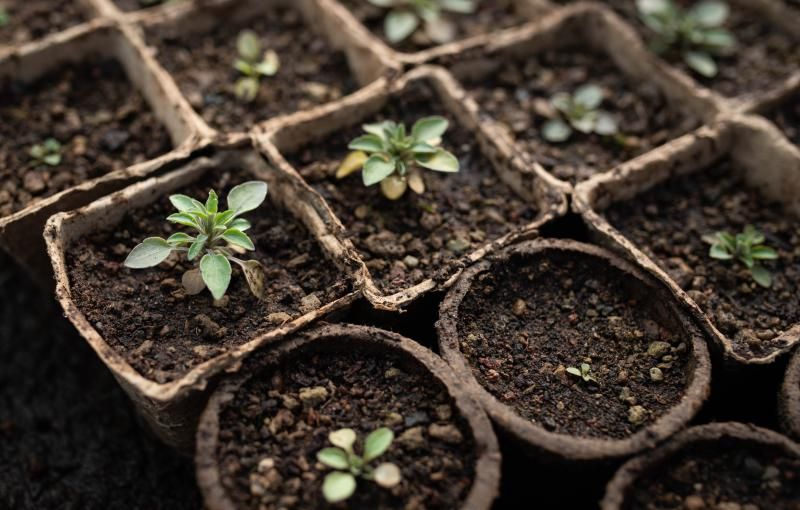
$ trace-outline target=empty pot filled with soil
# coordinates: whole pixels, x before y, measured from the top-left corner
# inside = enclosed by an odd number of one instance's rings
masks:
[[[796,510],[800,504],[800,445],[773,431],[739,423],[716,423],[690,428],[651,453],[644,454],[624,464],[609,483],[601,506],[602,510],[662,510],[678,508],[693,509],[715,508],[720,509],[757,509]]]
[[[198,481],[209,509],[329,508],[329,502],[346,501],[340,507],[371,509],[489,509],[498,491],[500,452],[489,421],[442,360],[418,344],[396,334],[364,326],[329,325],[295,336],[272,351],[252,358],[245,375],[221,385],[210,401],[198,429],[197,466]],[[323,459],[334,445],[351,451],[350,458],[367,459],[364,467],[352,469]],[[327,486],[338,477],[350,477],[345,472],[353,473],[355,484],[332,500]],[[369,436],[377,430],[388,438],[388,445],[373,457]],[[394,471],[390,481],[380,471]],[[343,446],[342,434],[351,438]]]
[[[800,351],[796,351],[788,365],[781,390],[779,404],[779,416],[783,430],[796,440],[800,440]]]
[[[91,12],[86,1],[78,0],[4,0],[0,7],[0,47],[18,45],[58,32],[86,21],[91,18]]]
[[[437,329],[441,353],[459,377],[469,380],[486,411],[502,429],[532,450],[566,462],[604,461],[628,456],[650,447],[682,428],[699,410],[709,392],[710,364],[704,337],[665,285],[604,249],[571,241],[541,239],[515,245],[465,270],[442,304]]]

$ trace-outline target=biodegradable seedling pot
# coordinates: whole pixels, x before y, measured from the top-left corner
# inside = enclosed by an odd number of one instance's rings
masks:
[[[440,351],[459,379],[466,381],[493,421],[531,454],[562,464],[587,467],[613,462],[652,447],[684,427],[697,413],[709,394],[710,362],[704,336],[665,285],[631,264],[601,248],[572,241],[539,239],[514,245],[466,269],[441,304],[437,329]]]
[[[753,508],[796,509],[800,496],[800,445],[775,432],[750,425],[727,422],[699,426],[688,429],[654,451],[637,457],[624,464],[609,483],[600,506],[602,510],[640,510],[652,508]]]
[[[785,432],[797,440],[800,440],[800,350],[796,350],[788,365],[779,398],[779,415],[782,427]]]
[[[371,50],[368,43],[354,34],[342,34],[341,27],[328,27],[322,20],[321,7],[313,0],[288,1],[284,0],[219,0],[200,5],[188,2],[142,16],[142,23],[148,43],[156,49],[156,57],[172,76],[192,105],[207,123],[227,136],[240,136],[258,122],[276,122],[281,117],[337,100],[381,77],[396,74],[397,65]],[[243,75],[233,67],[238,58],[237,39],[243,30],[249,30],[257,35],[264,51],[273,50],[281,62],[275,75],[261,78],[257,96],[251,101],[246,101],[236,96],[236,82]],[[218,23],[223,16],[227,23]]]
[[[0,82],[6,91],[7,103],[0,107],[11,119],[19,107],[32,109],[23,119],[5,124],[9,132],[4,134],[7,163],[16,167],[7,169],[3,190],[11,199],[4,204],[13,208],[0,215],[0,244],[45,287],[52,288],[52,274],[41,237],[45,221],[52,214],[84,205],[98,197],[121,188],[170,163],[184,158],[201,145],[199,132],[190,111],[181,107],[141,43],[126,26],[117,27],[102,18],[22,47],[0,59]],[[26,151],[51,136],[62,139],[62,162],[55,166],[37,165],[28,170],[18,166],[31,164]],[[59,84],[70,90],[88,89],[60,99]],[[16,187],[10,191],[6,187],[15,183],[8,177],[12,173],[17,177]],[[92,132],[81,132],[82,125],[91,125]],[[178,149],[162,155],[170,145]],[[138,106],[140,112],[121,110]],[[98,73],[89,79],[80,73]],[[25,106],[32,96],[35,104]],[[155,157],[150,161],[138,162],[147,157]]]
[[[469,394],[465,385],[438,356],[413,341],[396,334],[365,326],[326,325],[292,337],[272,350],[259,354],[247,363],[247,371],[220,386],[204,411],[197,435],[197,479],[209,510],[284,508],[290,501],[302,508],[320,508],[326,505],[321,492],[322,479],[331,470],[316,462],[316,453],[328,445],[328,433],[345,427],[355,429],[360,439],[379,427],[389,427],[396,436],[388,451],[374,462],[394,462],[401,470],[403,482],[391,490],[359,478],[355,493],[346,503],[347,507],[379,509],[419,507],[449,509],[489,509],[498,493],[500,476],[500,451],[488,418]]]
[[[240,361],[256,348],[272,343],[289,333],[351,303],[357,296],[360,282],[349,252],[329,229],[332,223],[319,199],[296,179],[271,168],[254,152],[227,151],[210,158],[200,158],[164,176],[147,180],[97,201],[84,208],[52,217],[46,228],[46,242],[56,275],[56,294],[68,318],[105,363],[164,442],[191,452],[193,430],[215,374],[236,370]],[[237,267],[226,296],[215,302],[207,291],[190,297],[180,283],[183,272],[195,266],[174,254],[157,268],[136,271],[121,266],[131,249],[145,238],[154,235],[165,237],[177,231],[189,231],[167,223],[165,217],[174,212],[167,196],[185,192],[198,197],[215,187],[223,201],[230,186],[254,179],[266,181],[270,187],[267,203],[246,217],[254,224],[250,233],[257,250],[242,259],[257,258],[266,269],[266,296],[260,301],[251,294]]]
[[[622,252],[668,283],[711,333],[718,351],[733,365],[767,365],[790,350],[800,336],[800,328],[791,299],[796,299],[799,274],[795,272],[796,235],[793,220],[800,212],[800,151],[788,142],[769,122],[755,117],[729,116],[712,126],[702,128],[662,148],[579,185],[574,194],[573,209],[584,217],[595,240]],[[779,251],[779,261],[765,264],[774,274],[775,283],[770,290],[756,286],[751,276],[736,263],[725,263],[708,257],[709,247],[699,237],[721,230],[740,232],[748,223],[766,232],[767,244]]]
[[[497,141],[521,152],[526,161],[536,161],[557,177],[575,183],[648,151],[699,126],[700,122],[714,117],[720,106],[706,94],[699,94],[664,71],[660,63],[641,43],[634,32],[613,12],[597,4],[579,3],[541,18],[536,22],[493,39],[490,43],[467,54],[441,60],[464,86],[479,106],[482,122],[493,124],[500,136]],[[552,96],[563,93],[575,94],[586,85],[601,87],[602,101],[598,109],[609,113],[618,125],[618,137],[581,133],[575,128],[567,139],[559,142],[548,141],[545,137],[548,121],[565,119],[551,103]]]
[[[464,265],[517,238],[529,235],[547,219],[563,214],[565,210],[564,186],[535,164],[524,166],[508,148],[494,145],[495,131],[480,124],[475,105],[444,69],[421,67],[388,84],[378,83],[331,107],[297,117],[258,136],[263,150],[277,166],[299,174],[324,197],[341,223],[345,234],[365,261],[365,269],[370,275],[366,282],[365,295],[378,308],[396,310],[435,288],[446,288]],[[362,124],[390,118],[411,125],[419,119],[431,115],[443,115],[451,124],[443,139],[443,146],[454,153],[463,168],[457,173],[424,172],[427,191],[420,196],[410,191],[398,200],[390,201],[381,194],[379,186],[365,188],[358,173],[339,180],[334,177],[337,167],[347,155],[349,142],[362,134]]]

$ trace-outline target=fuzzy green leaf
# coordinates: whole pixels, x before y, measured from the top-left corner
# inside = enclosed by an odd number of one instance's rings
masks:
[[[246,231],[252,227],[251,223],[247,220],[242,218],[235,218],[229,225],[230,228],[233,228],[243,232]]]
[[[256,62],[260,58],[261,46],[258,36],[255,32],[248,30],[244,30],[239,33],[237,40],[237,50],[242,59],[249,62]]]
[[[419,20],[413,12],[406,10],[393,10],[385,17],[384,24],[384,29],[387,40],[393,44],[400,42],[410,36],[419,26]]]
[[[573,96],[573,100],[587,109],[591,110],[597,108],[602,103],[604,94],[602,88],[593,84],[588,84],[580,87],[576,90]]]
[[[761,265],[754,265],[751,269],[751,275],[757,284],[763,287],[768,288],[772,286],[772,276],[770,272]]]
[[[194,228],[200,230],[201,228],[197,221],[195,217],[190,214],[186,213],[174,213],[167,217],[167,221]]]
[[[383,157],[378,155],[372,155],[365,163],[362,172],[362,178],[365,186],[370,186],[378,183],[393,173],[396,169],[396,161],[392,159],[388,161]]]
[[[356,440],[356,432],[348,428],[343,428],[329,433],[329,441],[335,446],[339,447],[348,452],[352,451],[352,447]]]
[[[188,260],[192,261],[199,255],[205,246],[208,240],[208,236],[204,234],[200,234],[192,244],[189,249],[187,255]]]
[[[778,253],[773,249],[769,247],[765,246],[756,246],[751,249],[751,255],[753,259],[758,260],[774,260],[778,259]]]
[[[60,154],[48,154],[43,158],[43,162],[49,166],[56,166],[60,164],[62,159]]]
[[[230,223],[234,218],[236,214],[233,210],[229,209],[229,210],[219,213],[215,216],[214,221],[215,227],[224,226]]]
[[[255,249],[254,245],[252,241],[247,235],[240,231],[236,229],[230,229],[226,230],[222,236],[222,238],[229,242],[229,243],[251,251]]]
[[[179,232],[172,235],[167,239],[167,243],[173,246],[178,246],[189,243],[194,241],[195,239],[187,234]]]
[[[453,173],[458,172],[460,168],[458,159],[451,153],[440,148],[437,152],[431,155],[422,155],[416,158],[417,164],[431,170],[442,172]]]
[[[617,121],[613,115],[604,111],[599,111],[596,120],[595,118],[594,132],[600,135],[609,136],[616,134],[618,131]]]
[[[230,263],[226,257],[222,255],[205,254],[201,260],[200,265],[201,273],[203,280],[215,299],[221,299],[224,295],[230,283],[232,270]]]
[[[348,146],[349,150],[360,150],[369,153],[380,152],[384,150],[384,142],[380,137],[374,134],[368,134],[359,137],[350,142]]]
[[[245,77],[238,80],[235,85],[235,92],[236,96],[244,101],[251,102],[257,97],[260,86],[260,83],[258,79],[250,77]]]
[[[216,193],[210,189],[208,198],[205,205],[205,208],[208,213],[213,214],[217,213],[218,209],[218,197]]]
[[[164,261],[170,254],[173,248],[167,241],[159,237],[152,237],[146,239],[132,250],[126,259],[124,265],[129,268],[138,269],[153,267]]]
[[[323,494],[326,500],[330,503],[336,503],[347,500],[354,492],[356,488],[356,482],[355,478],[352,474],[338,471],[330,473],[325,477],[322,488]]]
[[[256,209],[263,203],[266,198],[268,191],[268,186],[266,182],[258,181],[250,181],[238,185],[233,188],[228,195],[227,202],[229,209],[235,211],[236,215]]]
[[[715,259],[722,260],[729,260],[733,258],[732,253],[728,251],[722,246],[718,244],[711,245],[709,252],[709,256]]]
[[[363,458],[365,462],[370,462],[384,453],[390,446],[394,439],[394,434],[390,428],[382,427],[370,433],[367,437],[364,444],[364,451]]]
[[[476,0],[439,0],[439,3],[442,9],[452,12],[463,14],[470,14],[476,11],[477,4]]]
[[[688,66],[699,74],[708,78],[714,77],[718,72],[718,68],[715,61],[708,53],[700,51],[688,51],[684,53],[684,60]]]
[[[391,129],[395,124],[390,121],[386,121],[378,123],[366,124],[362,126],[362,129],[369,134],[373,134],[385,141],[387,140],[387,130]]]
[[[431,116],[419,120],[413,125],[411,134],[417,142],[428,142],[440,138],[447,130],[449,126],[449,122],[444,117],[438,116]]]
[[[541,132],[544,139],[550,142],[559,143],[568,140],[572,133],[572,130],[568,124],[558,119],[554,119],[546,122],[542,127]]]
[[[721,26],[729,16],[730,10],[728,6],[725,2],[714,0],[704,0],[692,6],[688,12],[688,16],[700,26],[710,28]]]
[[[179,194],[169,196],[169,200],[176,209],[181,212],[196,212],[205,214],[205,206],[199,201],[185,195]]]
[[[348,454],[340,448],[330,448],[325,448],[319,451],[316,456],[319,462],[331,468],[345,470],[349,468]]]

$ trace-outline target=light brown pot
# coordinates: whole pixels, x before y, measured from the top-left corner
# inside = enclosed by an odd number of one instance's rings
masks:
[[[347,325],[325,325],[295,336],[258,358],[257,363],[244,374],[222,384],[212,397],[202,416],[197,435],[196,469],[198,482],[209,510],[233,510],[237,508],[222,483],[217,451],[220,433],[219,414],[234,397],[237,390],[252,377],[258,377],[261,371],[282,362],[305,356],[310,352],[329,352],[354,351],[374,356],[389,353],[400,356],[405,367],[412,370],[429,374],[432,383],[442,385],[453,399],[455,408],[470,428],[475,445],[476,462],[474,466],[475,473],[472,487],[461,510],[488,510],[499,493],[501,453],[490,423],[483,411],[470,396],[464,381],[456,376],[440,358],[417,343],[399,335],[371,327]]]
[[[728,362],[738,365],[767,365],[786,354],[800,339],[800,324],[792,326],[777,338],[784,345],[765,357],[747,358],[734,351],[731,341],[714,326],[705,312],[653,261],[611,225],[603,215],[603,211],[615,202],[627,200],[673,177],[702,171],[723,157],[729,157],[747,172],[743,175],[747,183],[765,196],[782,204],[791,215],[800,215],[800,150],[785,139],[775,126],[760,117],[728,115],[712,126],[703,127],[660,148],[624,164],[605,174],[596,176],[576,186],[572,207],[575,212],[582,215],[595,241],[621,253],[669,284],[677,296],[686,304],[703,327],[711,332],[714,344]]]
[[[789,362],[779,396],[779,416],[781,423],[782,429],[789,435],[800,441],[800,350],[795,350],[794,354]]]
[[[702,407],[710,392],[711,364],[704,336],[665,285],[645,272],[602,248],[568,240],[538,239],[514,245],[473,265],[463,272],[440,306],[439,320],[436,324],[440,352],[460,380],[465,381],[495,424],[523,446],[529,453],[563,464],[590,466],[622,459],[653,447],[686,426]],[[560,252],[592,257],[605,266],[622,271],[638,290],[637,295],[653,295],[663,306],[663,314],[677,330],[685,334],[691,354],[689,365],[690,377],[681,400],[652,423],[625,439],[587,438],[552,432],[540,425],[522,417],[510,406],[503,403],[483,387],[474,376],[473,369],[461,351],[459,308],[464,299],[471,291],[472,283],[483,274],[510,262],[512,258],[519,260],[539,254]]]
[[[498,136],[495,127],[484,125],[478,114],[477,106],[458,85],[448,72],[440,68],[423,66],[390,83],[380,80],[341,102],[309,112],[297,114],[280,125],[270,127],[256,137],[260,148],[274,164],[288,172],[297,173],[283,155],[297,150],[343,128],[359,124],[380,110],[391,99],[419,82],[431,85],[446,109],[460,125],[474,133],[482,151],[491,161],[500,179],[522,198],[537,205],[541,216],[523,228],[487,242],[455,264],[437,269],[440,277],[428,279],[409,288],[396,289],[392,292],[381,293],[370,276],[366,276],[364,294],[377,309],[398,310],[425,293],[450,286],[464,264],[468,264],[517,239],[533,235],[538,227],[550,219],[564,214],[567,208],[565,194],[569,186],[552,177],[537,164],[523,164],[510,146],[494,143]],[[363,271],[368,275],[368,270],[364,264]],[[346,230],[346,225],[339,224],[341,229]]]
[[[352,278],[356,290],[362,285],[350,253],[337,236],[328,227],[333,223],[320,199],[293,177],[269,167],[260,156],[250,151],[227,151],[210,158],[200,158],[161,177],[152,178],[96,201],[81,209],[55,215],[48,221],[45,234],[47,247],[56,277],[56,294],[66,316],[95,351],[134,402],[137,408],[154,430],[167,443],[189,453],[193,447],[193,436],[198,417],[214,384],[216,375],[237,370],[241,361],[257,348],[274,343],[288,334],[350,304],[360,294],[356,291],[274,328],[265,330],[247,342],[202,363],[172,382],[162,384],[146,378],[134,370],[124,357],[110,346],[71,297],[72,284],[67,271],[66,254],[73,242],[96,231],[118,224],[128,211],[146,206],[165,196],[181,189],[221,166],[240,168],[250,177],[268,182],[270,186],[269,197],[274,206],[284,209],[301,221],[317,240],[335,270]]]

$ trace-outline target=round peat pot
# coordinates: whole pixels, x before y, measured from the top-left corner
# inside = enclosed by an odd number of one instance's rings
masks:
[[[440,351],[461,381],[468,381],[487,413],[506,433],[546,459],[575,464],[591,464],[623,458],[653,446],[681,429],[698,411],[709,394],[710,362],[704,335],[684,313],[668,287],[609,252],[593,246],[562,240],[536,240],[513,246],[468,268],[443,300],[437,325]]]
[[[357,433],[355,452],[360,454],[365,436],[378,428],[389,427],[394,433],[394,442],[374,463],[390,462],[401,468],[402,482],[389,489],[359,477],[354,494],[342,506],[349,508],[378,509],[426,508],[431,509],[489,509],[499,491],[500,451],[488,417],[442,360],[413,341],[382,330],[362,326],[326,325],[296,336],[252,360],[239,377],[221,385],[213,395],[201,419],[197,437],[197,478],[209,510],[293,508],[312,509],[328,507],[322,492],[323,479],[333,470],[317,461],[316,453],[330,445],[329,433],[346,427]]]
[[[782,427],[785,432],[796,439],[800,440],[800,350],[796,350],[788,366],[782,387],[779,399],[779,413]]]
[[[750,425],[735,423],[715,423],[688,429],[654,451],[632,459],[622,466],[608,484],[605,496],[601,503],[601,510],[616,510],[687,509],[800,510],[800,445],[775,432]]]

